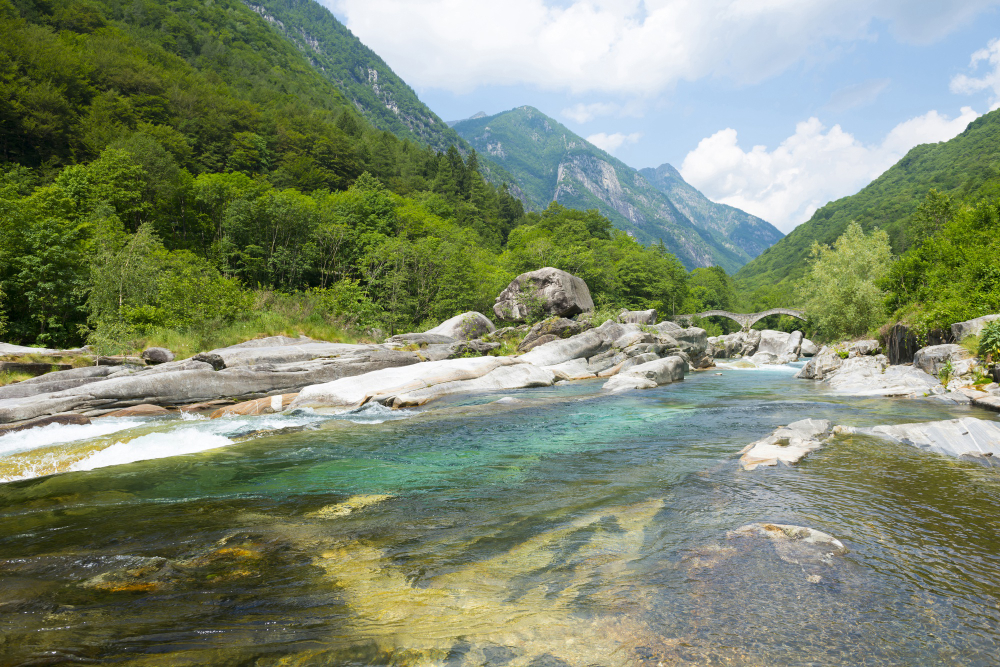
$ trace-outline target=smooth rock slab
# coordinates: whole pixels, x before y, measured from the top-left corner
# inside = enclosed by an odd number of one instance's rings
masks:
[[[874,396],[921,397],[930,393],[939,383],[937,379],[918,368],[910,366],[889,366],[887,357],[883,355],[848,358],[825,382],[830,390],[840,394],[858,396]]]
[[[857,434],[881,437],[936,453],[954,457],[970,456],[977,457],[1000,457],[1000,423],[969,417],[951,420],[893,425],[883,425],[872,427],[859,427],[839,426],[834,429],[836,433],[847,434]]]
[[[458,341],[466,341],[479,338],[496,330],[495,325],[484,315],[475,311],[469,311],[449,319],[424,333],[446,336]]]
[[[786,465],[795,464],[808,454],[822,448],[831,433],[831,423],[827,420],[804,419],[777,429],[769,436],[746,446],[741,452],[740,463],[744,470],[751,471],[760,466],[773,466],[780,462]]]
[[[370,402],[376,402],[392,407],[403,407],[423,404],[438,397],[453,393],[497,389],[511,389],[535,386],[549,386],[555,382],[554,374],[516,359],[497,357],[481,357],[445,360],[377,371],[304,388],[290,407],[330,408],[342,411],[358,408]]]
[[[672,356],[637,365],[618,373],[606,382],[602,388],[604,391],[617,392],[639,389],[648,389],[678,381],[683,380],[688,365],[682,358]]]

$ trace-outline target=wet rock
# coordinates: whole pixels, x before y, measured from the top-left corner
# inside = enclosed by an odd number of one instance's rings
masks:
[[[63,414],[37,418],[13,424],[4,425],[0,425],[0,436],[10,433],[16,432],[38,427],[47,426],[52,424],[71,425],[83,425],[90,424],[91,420],[83,415],[71,414]]]
[[[740,463],[744,470],[751,471],[760,466],[773,466],[780,462],[786,465],[795,464],[808,454],[822,448],[831,433],[831,423],[827,420],[804,419],[777,429],[768,437],[750,444],[741,451]]]
[[[594,310],[594,304],[588,287],[582,279],[561,270],[550,267],[546,267],[535,271],[522,274],[513,280],[498,296],[493,309],[498,318],[509,321],[524,321],[532,309],[536,307],[549,314],[561,317],[569,317]]]
[[[1000,314],[992,314],[965,321],[952,324],[951,329],[953,340],[960,342],[967,337],[972,336],[977,336],[981,333],[983,328],[988,322],[1000,319]]]
[[[845,434],[857,434],[881,437],[936,453],[954,457],[970,455],[981,457],[1000,457],[1000,423],[973,418],[962,418],[950,420],[869,427],[836,426],[835,432]]]
[[[170,411],[160,406],[148,404],[142,404],[106,413],[101,417],[152,417],[169,415]]]
[[[655,325],[657,318],[657,311],[653,309],[642,311],[636,311],[622,310],[618,317],[618,322],[645,325]]]
[[[798,565],[823,564],[832,564],[832,557],[847,554],[847,549],[842,542],[827,533],[808,527],[784,524],[762,523],[751,523],[727,532],[727,538],[731,540],[745,538],[763,538],[770,542],[781,559],[787,562]],[[818,583],[818,579],[811,582]]]
[[[961,364],[966,367],[970,366],[972,355],[963,347],[953,344],[944,344],[925,347],[917,351],[913,359],[914,366],[931,375],[938,376],[943,366],[950,360],[955,368],[953,375],[956,376],[964,374],[959,366]]]
[[[152,347],[146,349],[141,353],[141,357],[148,363],[153,365],[165,363],[173,361],[175,357],[174,353],[168,349],[161,347]]]
[[[263,398],[227,406],[220,408],[211,414],[212,419],[229,416],[251,416],[276,413],[280,412],[289,406],[298,395],[298,393],[288,393],[290,394],[275,395]]]
[[[451,318],[426,332],[428,334],[434,334],[449,337],[457,341],[466,341],[479,338],[496,330],[495,324],[480,312],[470,311]]]
[[[609,379],[603,386],[603,390],[616,393],[636,389],[648,389],[682,380],[687,370],[687,363],[676,355],[637,365],[620,372]]]

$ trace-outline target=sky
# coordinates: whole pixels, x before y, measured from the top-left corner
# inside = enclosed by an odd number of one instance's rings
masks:
[[[670,163],[710,199],[742,208],[788,232],[829,201],[856,193],[918,144],[951,139],[979,115],[1000,107],[1000,0],[541,0],[321,0],[348,28],[387,62],[437,115],[449,121],[530,104],[636,169]]]

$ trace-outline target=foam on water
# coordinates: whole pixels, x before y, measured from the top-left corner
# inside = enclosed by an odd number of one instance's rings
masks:
[[[412,411],[389,408],[379,403],[373,402],[340,417],[353,423],[366,424],[380,424],[388,421],[404,419],[412,415]]]
[[[802,367],[788,364],[757,364],[747,359],[739,359],[726,362],[717,361],[715,364],[717,368],[728,370],[751,371],[784,372],[797,373]]]
[[[147,434],[126,442],[118,442],[79,461],[70,466],[70,470],[83,471],[146,460],[196,453],[233,444],[233,440],[221,435],[206,432],[200,429],[188,428],[168,432]]]
[[[106,418],[84,425],[74,425],[54,424],[20,431],[0,436],[0,457],[12,454],[55,445],[88,440],[105,436],[131,428],[142,425],[144,421],[128,418]]]

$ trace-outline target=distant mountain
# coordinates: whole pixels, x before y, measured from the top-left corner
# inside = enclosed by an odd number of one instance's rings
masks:
[[[812,217],[740,270],[736,277],[743,286],[754,289],[800,278],[808,268],[807,260],[813,243],[830,244],[843,233],[850,221],[855,220],[866,230],[878,228],[887,230],[896,253],[902,252],[913,241],[909,229],[914,213],[932,187],[960,201],[973,201],[983,196],[1000,196],[1000,109],[977,118],[958,136],[946,142],[920,145],[910,150],[900,161],[855,195],[836,200],[819,209]]]
[[[748,261],[779,241],[784,235],[775,227],[766,221],[732,206],[713,202],[698,190],[686,182],[677,170],[669,164],[664,164],[655,169],[649,168],[642,169],[638,172],[668,197],[677,209],[696,225],[704,229],[717,232],[730,241],[741,254],[745,254]]]
[[[552,200],[576,209],[596,208],[616,225],[645,243],[661,241],[689,268],[717,265],[732,273],[759,252],[769,238],[780,238],[780,233],[765,222],[730,207],[719,209],[677,176],[684,187],[674,184],[678,199],[657,187],[641,174],[532,107],[526,106],[491,116],[477,116],[454,124],[453,128],[485,158],[496,162],[513,175],[523,192],[526,205],[533,210],[543,210]],[[746,249],[738,240],[747,237],[752,241]],[[714,220],[721,210],[724,219]]]
[[[244,4],[264,18],[303,53],[315,69],[336,87],[371,124],[402,139],[409,139],[442,151],[453,144],[463,148],[466,144],[450,127],[419,100],[414,91],[374,52],[366,46],[324,7],[313,0],[244,0]]]

